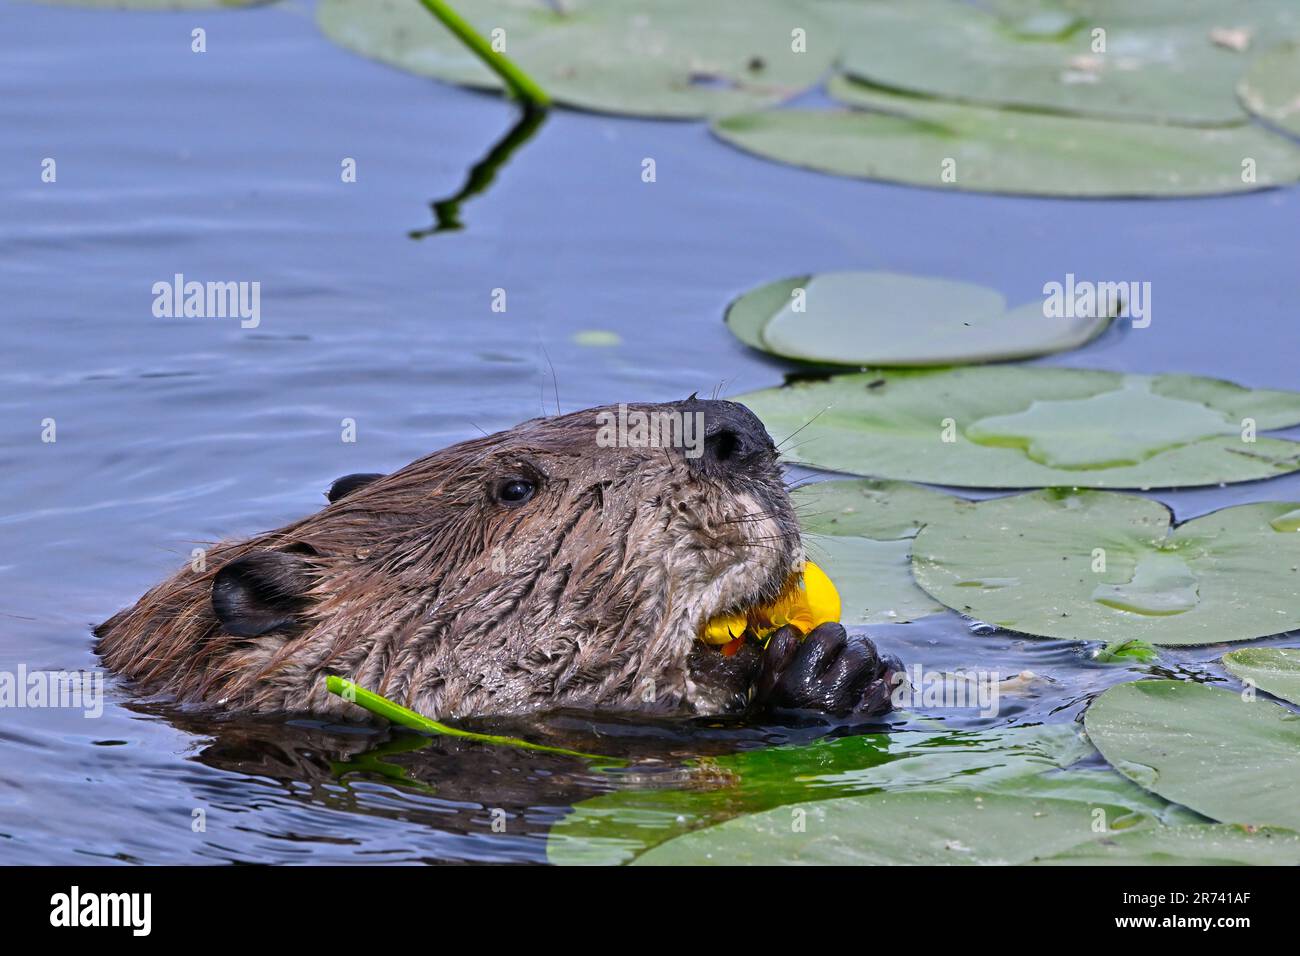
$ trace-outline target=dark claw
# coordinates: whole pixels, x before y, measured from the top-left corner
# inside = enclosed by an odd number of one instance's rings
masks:
[[[756,686],[755,701],[760,707],[779,710],[817,710],[839,716],[851,714],[869,716],[888,712],[892,706],[890,698],[895,682],[894,674],[902,669],[901,663],[894,657],[881,659],[873,643],[864,636],[849,636],[840,624],[828,623],[817,628],[802,641],[794,628],[787,626],[773,635],[764,653],[763,668]]]
[[[810,686],[821,679],[847,645],[848,637],[843,627],[838,624],[825,624],[812,631],[802,643],[789,670],[799,673],[797,679]]]
[[[893,710],[893,693],[900,683],[905,681],[904,667],[900,659],[892,654],[881,658],[880,676],[868,683],[853,710],[854,715],[873,716],[887,713]]]
[[[772,694],[777,682],[794,657],[800,646],[802,635],[796,628],[787,624],[772,634],[764,651],[761,671],[755,688],[755,701],[764,706]]]

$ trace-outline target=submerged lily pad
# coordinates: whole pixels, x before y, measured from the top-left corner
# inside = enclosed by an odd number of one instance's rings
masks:
[[[1172,822],[1185,822],[1186,817],[1110,771],[1045,778],[1039,774],[1067,766],[1095,752],[1075,727],[1059,725],[936,733],[906,731],[820,740],[808,745],[766,748],[703,760],[685,773],[673,771],[680,789],[655,788],[652,775],[643,789],[621,789],[580,802],[549,832],[548,860],[561,864],[605,864],[626,862],[646,849],[695,829],[735,817],[807,799],[896,790],[1008,787],[1006,791],[1051,798],[1065,794],[1122,808],[1115,820],[1148,816]]]
[[[843,606],[841,621],[846,625],[902,623],[946,610],[916,585],[910,573],[911,540],[920,528],[938,514],[949,513],[962,499],[906,483],[865,480],[828,480],[803,485],[792,493],[809,553],[838,586]]]
[[[504,30],[504,53],[543,87],[556,103],[597,111],[658,117],[693,118],[777,103],[816,83],[838,51],[834,33],[812,9],[790,0],[662,0],[645,6],[612,0],[567,0],[553,5],[542,0],[476,0],[461,11],[483,36],[493,40],[493,30]],[[470,87],[500,89],[500,79],[414,0],[321,0],[316,19],[325,34],[340,45],[410,72]]]
[[[1147,642],[1135,639],[1116,641],[1106,645],[1098,650],[1093,659],[1100,663],[1125,663],[1131,661],[1142,663],[1153,663],[1159,659],[1159,653],[1157,649]]]
[[[1012,630],[1045,637],[1109,642],[1142,640],[1159,645],[1192,645],[1258,638],[1300,627],[1300,533],[1276,531],[1270,521],[1297,506],[1292,503],[1258,503],[1227,508],[1171,528],[1171,515],[1163,505],[1142,497],[1101,492],[1066,492],[1049,490],[967,504],[921,530],[913,544],[913,576],[919,585],[938,600],[959,611]],[[980,585],[989,576],[999,580],[997,588]]]
[[[1241,100],[1251,112],[1295,135],[1300,136],[1300,41],[1276,47],[1261,54],[1255,60],[1239,85],[1238,90]]]
[[[1244,681],[1248,680],[1261,690],[1300,706],[1300,650],[1272,648],[1244,648],[1226,654],[1223,658],[1224,667],[1235,676]]]
[[[780,280],[746,293],[729,306],[725,320],[734,334],[750,346],[788,358],[825,363],[861,366],[928,366],[987,362],[1043,355],[1079,347],[1103,331],[1112,317],[1046,317],[1041,299],[1007,312],[1004,296],[988,287],[958,281],[881,272],[838,272]]]
[[[875,787],[857,795],[803,791],[826,799],[777,804],[700,828],[701,817],[675,817],[679,835],[664,841],[662,829],[636,864],[964,864],[1069,863],[1300,864],[1299,811],[1285,782],[1296,779],[1300,766],[1300,720],[1273,703],[1244,703],[1238,695],[1180,681],[1146,681],[1112,688],[1093,703],[1086,716],[1089,736],[1116,768],[1151,794],[1138,797],[1113,771],[1008,769],[962,777],[958,754],[942,746],[931,756],[926,781]],[[624,814],[619,832],[631,835],[620,850],[635,853],[637,825],[655,827],[647,817]],[[619,815],[616,793],[586,803],[604,801],[603,816],[587,817],[587,824],[610,823]],[[872,767],[865,778],[900,769],[907,759]],[[1206,818],[1246,826],[1206,825]],[[738,800],[728,807],[732,814],[747,809]],[[949,776],[933,773],[946,763]]]
[[[1251,480],[1300,470],[1300,443],[1255,436],[1242,425],[1248,418],[1257,431],[1300,425],[1300,393],[1247,389],[1219,380],[1180,375],[1138,376],[1084,369],[989,366],[952,369],[884,370],[834,376],[824,381],[803,382],[740,396],[775,436],[801,431],[787,454],[791,460],[839,471],[943,485],[997,488],[1064,486],[1124,488],[1181,487]]]
[[[988,108],[891,94],[838,76],[828,86],[833,97],[868,110],[781,110],[739,114],[714,121],[713,133],[734,146],[769,159],[830,173],[940,188],[1012,194],[1079,197],[1195,196],[1251,191],[1300,179],[1300,149],[1281,137],[1250,124],[1208,128],[1110,121]]]
[[[1300,777],[1300,716],[1266,700],[1244,700],[1240,694],[1185,681],[1151,680],[1115,686],[1098,697],[1085,713],[1086,732],[1111,765],[1144,788],[1221,822],[1300,829],[1300,803],[1295,799],[1294,784]]]
[[[1234,124],[1246,118],[1233,90],[1247,60],[1242,53],[1212,40],[1213,15],[1189,16],[1185,8],[1169,8],[1167,17],[1144,16],[1148,0],[1124,5],[1044,4],[1036,9],[1003,9],[1002,16],[961,0],[906,0],[856,5],[844,20],[852,28],[840,66],[859,80],[930,96],[1002,106],[1124,119],[1200,125]],[[1244,25],[1241,12],[1224,8],[1228,26]],[[1093,37],[1095,28],[1104,28],[1104,37]]]

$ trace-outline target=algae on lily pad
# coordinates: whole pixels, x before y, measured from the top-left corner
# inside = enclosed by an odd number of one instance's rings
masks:
[[[927,96],[999,106],[1131,120],[1194,125],[1239,124],[1246,117],[1233,89],[1248,59],[1242,52],[1212,40],[1213,15],[1188,16],[1186,9],[1169,8],[1165,17],[1145,15],[1149,0],[1092,11],[1085,5],[1043,4],[1037,8],[986,11],[964,0],[906,0],[856,5],[841,18],[849,28],[840,67],[856,79]],[[1226,9],[1225,27],[1243,25],[1242,12]]]
[[[1202,128],[1103,120],[989,108],[892,94],[837,76],[828,86],[833,97],[866,110],[779,110],[734,114],[714,121],[712,131],[730,145],[772,160],[829,173],[939,188],[1010,194],[1075,197],[1142,197],[1213,195],[1257,190],[1300,180],[1300,149],[1286,139],[1251,124]]]
[[[1223,658],[1224,667],[1235,676],[1244,681],[1250,681],[1261,690],[1300,706],[1300,649],[1268,648],[1243,648],[1226,654]]]
[[[1199,645],[1269,636],[1300,627],[1300,533],[1278,531],[1271,522],[1296,504],[1260,503],[1229,507],[1171,528],[1171,514],[1162,504],[1137,496],[1091,491],[1048,490],[965,504],[953,514],[923,527],[913,543],[913,577],[934,598],[972,617],[1023,633],[1052,638],[1110,642],[1142,640],[1155,645]]]
[[[1221,380],[1179,375],[1142,376],[1095,370],[1041,367],[978,366],[954,369],[873,370],[749,393],[737,398],[755,412],[773,435],[800,434],[787,455],[791,460],[843,472],[942,485],[994,488],[1066,486],[1124,488],[1183,487],[1259,479],[1300,470],[1300,443],[1257,436],[1254,432],[1300,425],[1300,393],[1247,389]]]
[[[882,272],[837,272],[779,280],[746,293],[729,306],[725,318],[731,331],[747,345],[784,357],[813,362],[861,366],[930,366],[987,362],[1030,357],[1077,348],[1104,331],[1112,316],[1047,316],[1041,299],[1008,311],[1004,296],[992,289],[966,282]]]
[[[688,784],[672,789],[652,785],[652,775],[643,789],[623,788],[579,802],[550,832],[547,844],[548,860],[559,865],[624,863],[647,849],[690,830],[803,800],[882,791],[1001,788],[1036,798],[1068,796],[1119,808],[1111,819],[1146,817],[1182,823],[1186,817],[1110,771],[1042,777],[1096,753],[1077,728],[1067,723],[977,731],[903,732],[822,739],[806,745],[764,748],[700,760],[686,771]],[[683,771],[673,770],[673,779],[681,783]]]
[[[1097,698],[1085,713],[1087,735],[1112,766],[1146,789],[1221,822],[1300,829],[1300,802],[1295,799],[1294,785],[1300,778],[1300,716],[1269,700],[1245,700],[1239,693],[1178,680],[1147,680],[1112,687]]]
[[[695,118],[778,103],[814,85],[839,51],[834,31],[810,7],[791,0],[660,0],[653,4],[634,4],[621,0],[476,0],[461,11],[485,38],[504,43],[503,52],[542,86],[556,103],[602,112],[672,118]],[[500,89],[500,79],[414,0],[321,0],[316,19],[325,34],[340,45],[411,72],[470,87]]]
[[[1238,86],[1240,99],[1251,112],[1295,135],[1300,136],[1300,42],[1292,42],[1269,49],[1258,56]]]
[[[910,572],[911,539],[934,515],[950,512],[962,499],[906,483],[865,480],[830,480],[805,484],[792,493],[808,551],[836,585],[842,600],[841,622],[847,626],[886,623],[901,623],[942,612],[946,609],[918,587]]]

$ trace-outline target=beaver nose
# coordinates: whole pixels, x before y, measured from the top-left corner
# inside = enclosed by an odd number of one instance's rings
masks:
[[[775,457],[775,448],[761,421],[745,406],[733,402],[717,400],[685,402],[682,410],[701,414],[703,440],[696,449],[687,448],[687,463],[712,476],[723,476],[747,465]]]

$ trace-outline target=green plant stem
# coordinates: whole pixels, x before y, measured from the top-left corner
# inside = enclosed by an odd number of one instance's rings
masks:
[[[507,57],[493,50],[489,42],[443,0],[420,0],[423,6],[441,22],[468,48],[501,78],[511,93],[517,98],[538,108],[544,109],[550,105],[550,98],[542,88]]]
[[[428,229],[411,231],[408,235],[413,239],[420,239],[443,232],[459,230],[464,227],[460,219],[460,207],[464,201],[484,191],[493,182],[498,171],[517,149],[533,136],[547,115],[545,110],[524,103],[519,119],[500,142],[496,143],[485,158],[473,166],[465,183],[457,193],[444,199],[436,200],[430,204],[435,218],[435,224]]]
[[[327,676],[326,683],[329,691],[393,723],[428,734],[443,735],[490,744],[603,761],[609,763],[624,763],[618,759],[537,744],[513,737],[477,733],[456,728],[433,720],[401,706],[386,698],[360,687],[353,682],[336,676]]]

